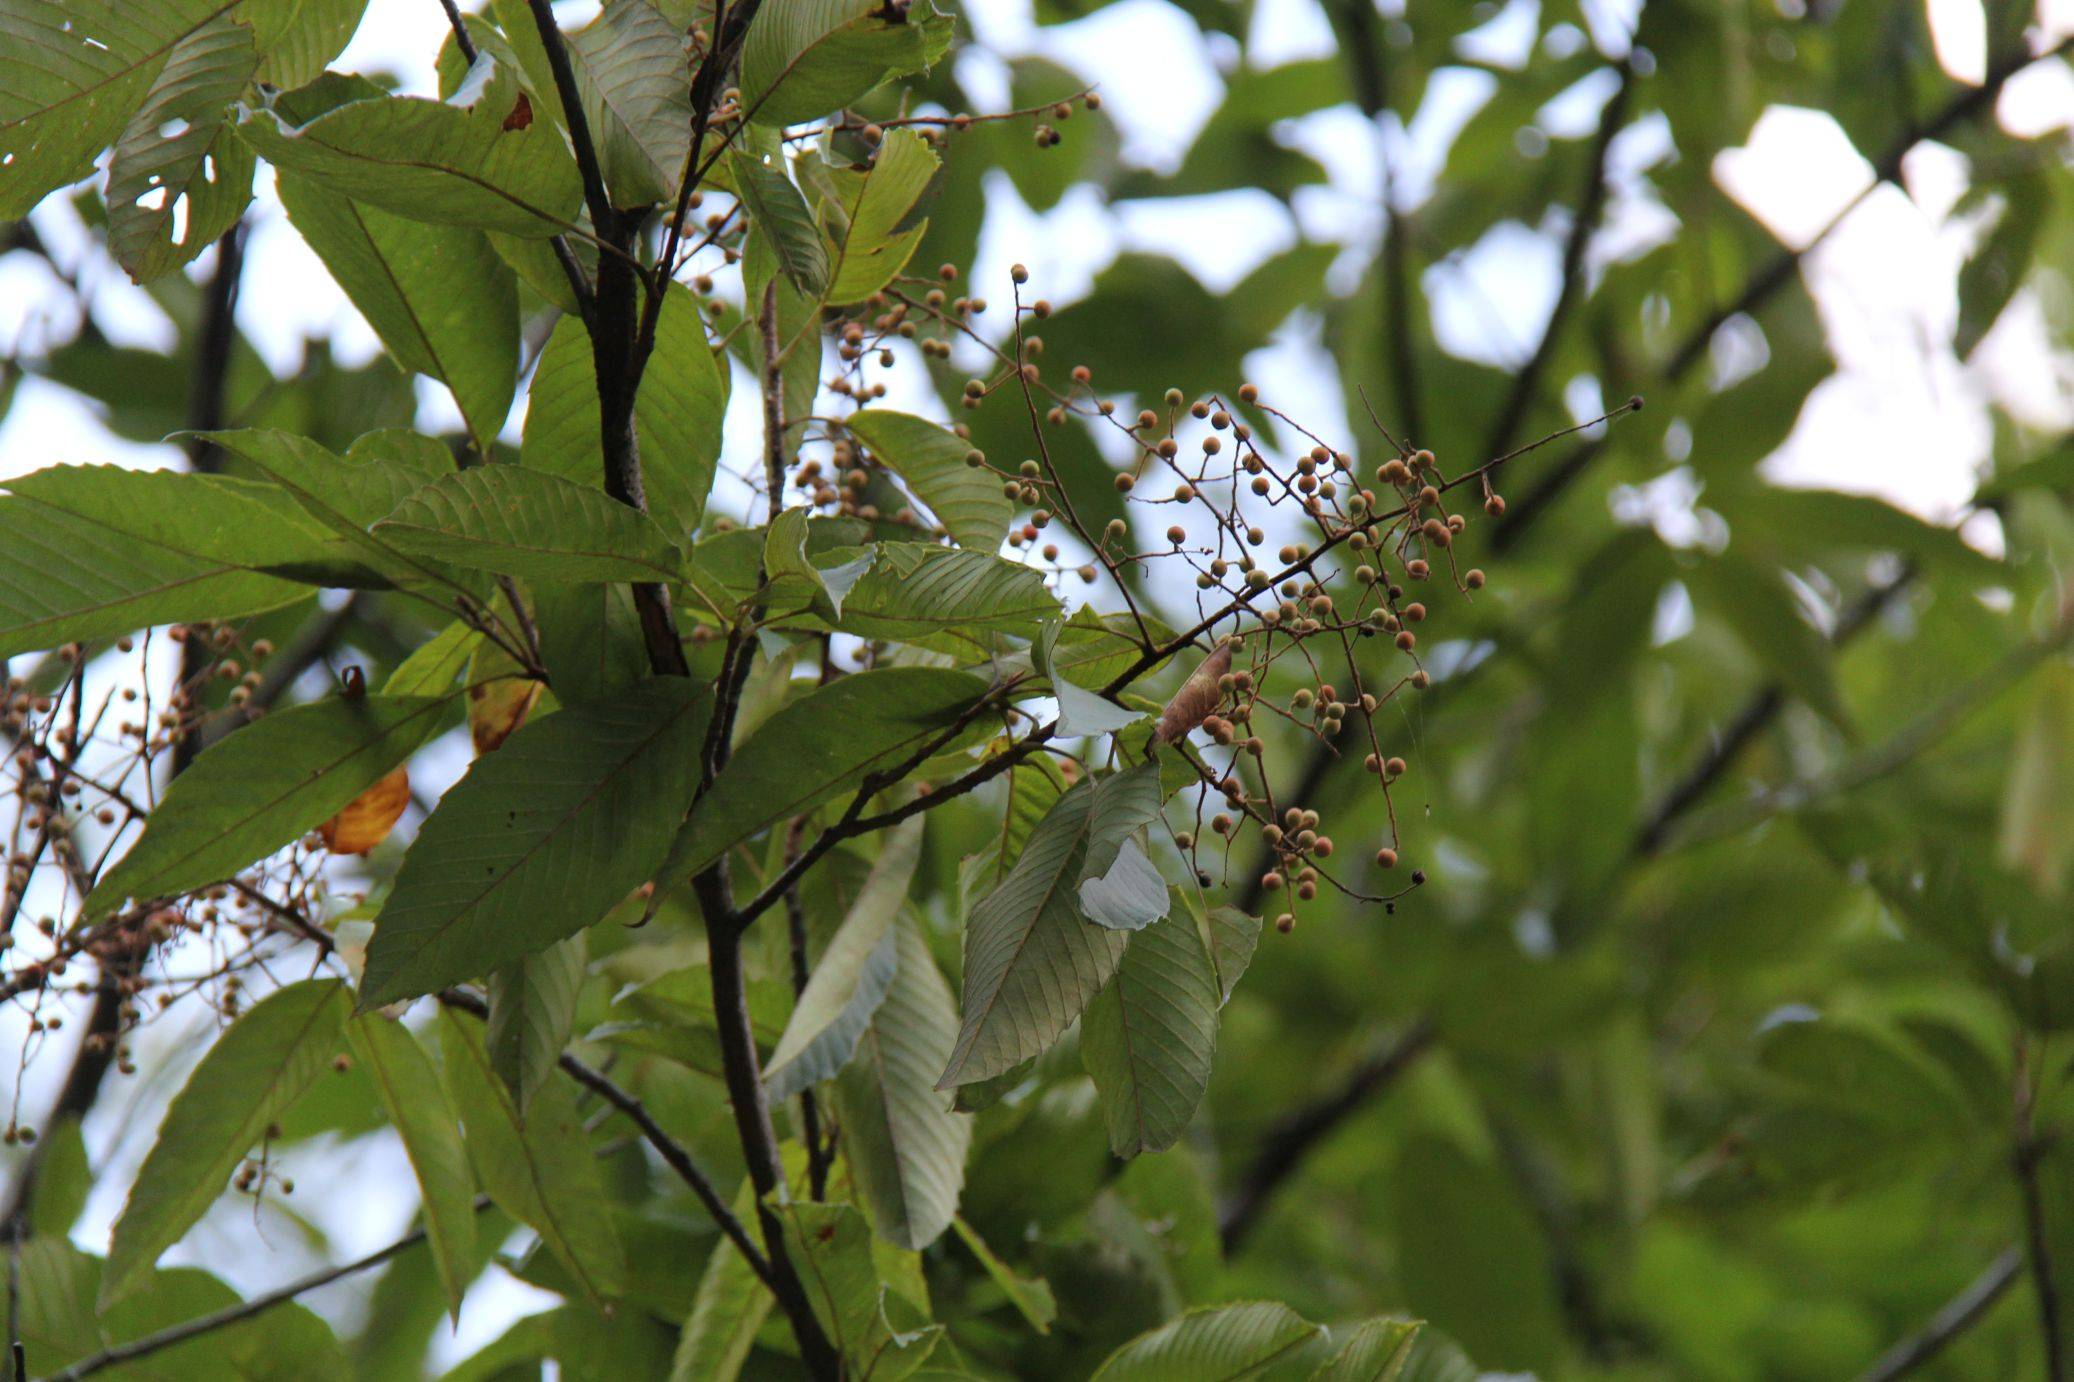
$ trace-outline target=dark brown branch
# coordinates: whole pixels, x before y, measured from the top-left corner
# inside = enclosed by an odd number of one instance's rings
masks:
[[[1603,110],[1594,139],[1586,181],[1577,202],[1564,247],[1557,299],[1532,354],[1516,374],[1483,449],[1483,455],[1497,455],[1510,448],[1538,395],[1543,377],[1573,310],[1582,299],[1587,249],[1602,220],[1606,200],[1610,151],[1613,140],[1624,125],[1634,80],[1633,69],[1625,58],[1616,67],[1618,86]]]
[[[2014,1282],[2024,1266],[2022,1249],[2012,1244],[1996,1256],[1979,1275],[1932,1316],[1920,1331],[1897,1342],[1858,1375],[1857,1382],[1894,1382],[1937,1356],[1955,1338],[1978,1322]]]
[[[1876,187],[1899,178],[1904,159],[1920,142],[1937,139],[1992,105],[2008,80],[2034,63],[2052,59],[2074,48],[2074,38],[2069,36],[2044,53],[2033,56],[2025,48],[2006,54],[1991,65],[1981,85],[1961,91],[1927,122],[1912,126],[1892,142],[1875,164],[1872,181],[1802,247],[1782,249],[1752,274],[1736,297],[1718,307],[1682,339],[1654,376],[1654,385],[1678,383],[1703,358],[1717,331],[1732,318],[1755,312],[1781,288],[1793,280],[1806,256],[1824,242]],[[1504,552],[1517,543],[1537,519],[1605,449],[1605,437],[1582,447],[1513,504],[1492,535],[1493,551]]]
[[[1437,1033],[1428,1019],[1415,1020],[1392,1045],[1356,1067],[1330,1094],[1290,1112],[1273,1127],[1221,1212],[1220,1231],[1226,1253],[1236,1251],[1256,1226],[1270,1198],[1295,1173],[1315,1145],[1337,1129],[1375,1094],[1391,1085],[1433,1045]]]
[[[2035,1090],[2028,1040],[2019,1038],[2015,1059],[2013,1168],[2018,1182],[2023,1213],[2024,1254],[2034,1288],[2048,1382],[2065,1382],[2068,1374],[2061,1308],[2038,1169],[2046,1148],[2036,1133]]]
[[[595,1093],[627,1117],[666,1164],[687,1183],[722,1232],[743,1255],[760,1279],[770,1284],[770,1265],[711,1181],[693,1161],[688,1151],[662,1128],[640,1099],[613,1082],[608,1076],[565,1050],[558,1056],[558,1065],[581,1085]],[[447,989],[436,996],[442,1004],[487,1020],[488,1006],[481,998],[461,990]]]
[[[1657,853],[1668,840],[1672,827],[1712,789],[1743,752],[1775,719],[1786,704],[1786,688],[1774,681],[1753,694],[1704,753],[1647,815],[1630,848],[1635,857]],[[1869,588],[1840,618],[1830,640],[1831,648],[1841,648],[1869,626],[1914,577],[1913,568],[1905,568],[1898,576]]]
[[[42,1382],[74,1382],[115,1366],[133,1361],[224,1328],[240,1324],[311,1291],[386,1262],[424,1240],[428,1231],[421,1226],[386,1246],[353,1261],[315,1272],[274,1290],[88,1356],[45,1378]],[[486,1196],[474,1203],[478,1213],[490,1204]]]

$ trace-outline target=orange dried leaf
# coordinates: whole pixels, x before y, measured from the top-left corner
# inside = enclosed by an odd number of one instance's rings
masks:
[[[406,765],[400,765],[363,792],[318,829],[326,848],[335,853],[359,855],[368,853],[385,839],[410,802],[410,781]]]
[[[495,750],[524,723],[539,695],[542,686],[539,682],[517,677],[503,677],[468,687],[467,693],[469,726],[474,747],[478,756]]]

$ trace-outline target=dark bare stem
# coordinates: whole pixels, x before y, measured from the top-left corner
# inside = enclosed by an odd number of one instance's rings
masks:
[[[564,1051],[558,1058],[558,1065],[575,1080],[629,1118],[664,1162],[686,1182],[726,1237],[737,1247],[761,1280],[770,1282],[770,1265],[710,1179],[697,1166],[686,1149],[664,1130],[640,1100],[573,1054]],[[437,995],[439,1003],[487,1021],[488,1006],[482,999],[463,990],[448,989]]]
[[[353,1261],[310,1274],[284,1286],[207,1315],[194,1318],[83,1358],[49,1377],[44,1382],[72,1382],[251,1319],[311,1291],[382,1264],[426,1239],[426,1230],[421,1226],[386,1246]],[[487,1197],[477,1199],[475,1207],[478,1212],[489,1206]]]
[[[2044,53],[2033,54],[2023,46],[1992,63],[1980,85],[1962,90],[1928,121],[1902,132],[1875,163],[1873,180],[1802,247],[1784,249],[1752,273],[1736,296],[1716,308],[1677,345],[1654,376],[1653,385],[1677,383],[1703,358],[1717,331],[1732,318],[1754,312],[1794,278],[1806,256],[1823,243],[1878,185],[1898,179],[1904,158],[1921,142],[1938,139],[1985,109],[1990,111],[2004,86],[2020,71],[2074,49],[2074,36],[2069,36]],[[1493,551],[1504,552],[1517,543],[1530,527],[1604,450],[1604,438],[1580,448],[1511,506],[1492,536]]]
[[[1894,1382],[1937,1356],[1954,1339],[1978,1322],[2017,1279],[2024,1266],[2024,1252],[2013,1244],[1997,1255],[1963,1290],[1939,1309],[1919,1332],[1899,1340],[1857,1377],[1857,1382]]]
[[[1430,1021],[1418,1019],[1405,1029],[1394,1043],[1357,1067],[1331,1093],[1290,1112],[1270,1132],[1220,1214],[1220,1231],[1226,1253],[1234,1252],[1254,1229],[1273,1194],[1296,1172],[1315,1145],[1339,1127],[1377,1093],[1391,1085],[1433,1045],[1436,1033]]]
[[[2029,1039],[2019,1037],[2015,1054],[2013,1163],[2023,1208],[2025,1254],[2034,1288],[2048,1382],[2066,1382],[2067,1370],[2060,1304],[2039,1177],[2039,1164],[2046,1149],[2037,1136],[2032,1060]]]

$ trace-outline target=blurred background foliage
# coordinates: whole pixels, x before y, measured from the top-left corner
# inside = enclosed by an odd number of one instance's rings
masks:
[[[2031,6],[1989,0],[1984,65],[1956,78],[1920,3],[1650,0],[1640,10],[1566,2],[1325,4],[1332,52],[1274,64],[1251,53],[1288,7],[1179,0],[1209,42],[1224,91],[1182,157],[1149,167],[1129,153],[1116,95],[1033,149],[1024,123],[988,124],[952,141],[919,263],[967,263],[1010,224],[1074,201],[1115,217],[1166,199],[1261,194],[1295,208],[1334,179],[1291,122],[1338,110],[1337,154],[1381,171],[1342,237],[1296,238],[1222,290],[1139,244],[1059,299],[1049,352],[1118,397],[1233,390],[1254,355],[1292,329],[1321,345],[1308,386],[1345,418],[1308,419],[1373,467],[1387,449],[1361,395],[1397,435],[1435,451],[1452,474],[1643,393],[1634,418],[1545,446],[1502,472],[1509,512],[1465,538],[1464,562],[1493,574],[1475,605],[1451,610],[1434,688],[1402,712],[1412,858],[1432,882],[1394,913],[1324,901],[1289,939],[1270,936],[1228,1011],[1204,1114],[1176,1151],[1123,1166],[1105,1152],[1100,1112],[1070,1050],[979,1119],[963,1216],[1021,1272],[1042,1276],[1060,1323],[1042,1337],[980,1318],[998,1289],[947,1241],[931,1277],[967,1351],[1019,1376],[1071,1377],[1181,1304],[1272,1296],[1317,1319],[1416,1314],[1458,1342],[1478,1367],[1554,1378],[1825,1378],[1853,1375],[1971,1287],[1989,1302],[1922,1376],[2042,1377],[2040,1269],[2074,1310],[2074,680],[2064,566],[2074,552],[2074,449],[2049,411],[1978,400],[1991,431],[1986,460],[1909,452],[1857,458],[1889,481],[1886,495],[1784,489],[1763,466],[1838,367],[1838,305],[1817,299],[1828,219],[1783,237],[1725,191],[1722,159],[1779,107],[1826,114],[1865,164],[1867,189],[1830,188],[1832,211],[1911,194],[1915,158],[1937,149],[1964,170],[1957,200],[1921,214],[1958,228],[1963,248],[1935,330],[1888,345],[1958,370],[2020,309],[2065,386],[2074,223],[2066,129],[2012,131],[2004,84],[2048,43]],[[95,401],[120,437],[150,442],[182,426],[202,290],[181,275],[148,288],[180,338],[167,349],[115,345],[86,316],[78,331],[8,363]],[[241,340],[230,370],[236,425],[283,426],[343,447],[418,413],[410,382],[382,360],[350,369],[318,345],[278,378]],[[1505,349],[1461,350],[1431,309],[1444,277],[1494,236],[1530,236],[1557,267],[1556,292],[1488,303]],[[1090,78],[1053,57],[963,59],[875,98],[878,114],[1038,105],[1084,89]],[[366,1376],[412,1375],[438,1323],[423,1253],[403,1255],[372,1287],[377,1320],[355,1347]],[[725,1180],[737,1159],[715,1085],[652,1061],[628,1080]],[[686,1264],[656,1271],[658,1315],[681,1319],[709,1229],[629,1194],[636,1261]],[[1296,798],[1332,817],[1343,839],[1381,833],[1356,773],[1318,753]],[[1069,420],[1050,453],[1078,482],[1091,524],[1121,512],[1095,435]],[[990,453],[1026,449],[1019,404],[955,412],[963,374],[936,377],[950,414]],[[305,1104],[286,1135],[348,1137],[372,1125],[350,1079]],[[957,861],[993,829],[977,812],[932,834],[933,887],[954,898]],[[394,619],[374,598],[346,614],[347,642],[371,668],[395,657]],[[592,1340],[592,1372],[562,1343],[563,1375],[641,1376],[641,1337]],[[1908,505],[1910,475],[1966,468],[1964,503]],[[1105,22],[1099,0],[1037,0],[1035,20],[1062,32]],[[1487,96],[1435,136],[1435,91],[1484,73]],[[521,1325],[494,1357],[552,1329],[609,1331],[567,1308]],[[1468,1366],[1429,1343],[1420,1368],[1450,1378]],[[960,41],[984,50],[985,15],[961,16]],[[33,222],[12,228],[10,246],[34,256]]]

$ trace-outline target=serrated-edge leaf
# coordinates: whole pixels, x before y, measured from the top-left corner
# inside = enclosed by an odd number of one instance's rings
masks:
[[[655,873],[697,782],[693,759],[710,710],[711,688],[678,678],[653,678],[614,696],[531,721],[493,754],[478,758],[421,827],[377,920],[360,1001],[363,1010],[470,979],[586,928]]]
[[[455,1320],[475,1270],[474,1184],[457,1119],[429,1056],[402,1024],[374,1013],[348,1021],[344,1030],[354,1058],[366,1071],[385,1112],[401,1140],[418,1182],[427,1241],[441,1282],[447,1292],[450,1316]]]
[[[114,1229],[99,1295],[103,1307],[131,1292],[150,1271],[160,1253],[177,1241],[215,1202],[235,1166],[293,1100],[327,1067],[339,1044],[350,1005],[344,985],[336,980],[311,980],[281,988],[249,1008],[209,1049],[170,1105]]]
[[[893,931],[899,908],[906,897],[919,855],[925,822],[919,815],[889,831],[880,855],[813,971],[765,1068],[764,1078],[772,1100],[786,1100],[816,1082],[832,1078],[850,1059],[895,978],[899,949]]]
[[[502,967],[491,975],[485,1044],[492,1067],[511,1094],[519,1114],[523,1119],[540,1087],[551,1077],[574,1028],[577,1002],[585,972],[588,948],[581,933]]]
[[[956,1041],[958,1018],[955,1000],[917,926],[905,920],[896,922],[891,938],[897,942],[897,969],[886,998],[870,1019],[853,1061],[838,1075],[836,1089],[845,1155],[877,1233],[900,1248],[919,1250],[934,1241],[955,1217],[972,1133],[970,1116],[954,1112],[933,1083]]]
[[[1252,1376],[1301,1349],[1321,1334],[1322,1328],[1307,1321],[1281,1302],[1249,1301],[1193,1311],[1139,1336],[1112,1354],[1094,1374],[1095,1382],[1220,1382]]]
[[[448,563],[543,582],[669,581],[682,574],[681,555],[667,534],[643,513],[591,487],[527,467],[498,464],[451,473],[415,492],[373,528],[376,535],[405,550]]]
[[[873,408],[860,411],[843,420],[845,428],[865,444],[882,465],[890,469],[938,519],[960,547],[997,555],[1014,509],[996,472],[984,466],[968,466],[965,459],[973,445],[954,433],[927,420],[891,409]]]
[[[1369,1319],[1353,1329],[1333,1357],[1311,1374],[1310,1382],[1393,1382],[1402,1373],[1410,1358],[1422,1326],[1422,1321],[1385,1318]]]
[[[1122,1159],[1172,1146],[1185,1131],[1207,1087],[1213,1060],[1217,1023],[1218,996],[1215,972],[1192,918],[1174,915],[1133,935],[1115,975],[1088,1008],[1082,1019],[1080,1051],[1101,1098],[1113,1153]]]

